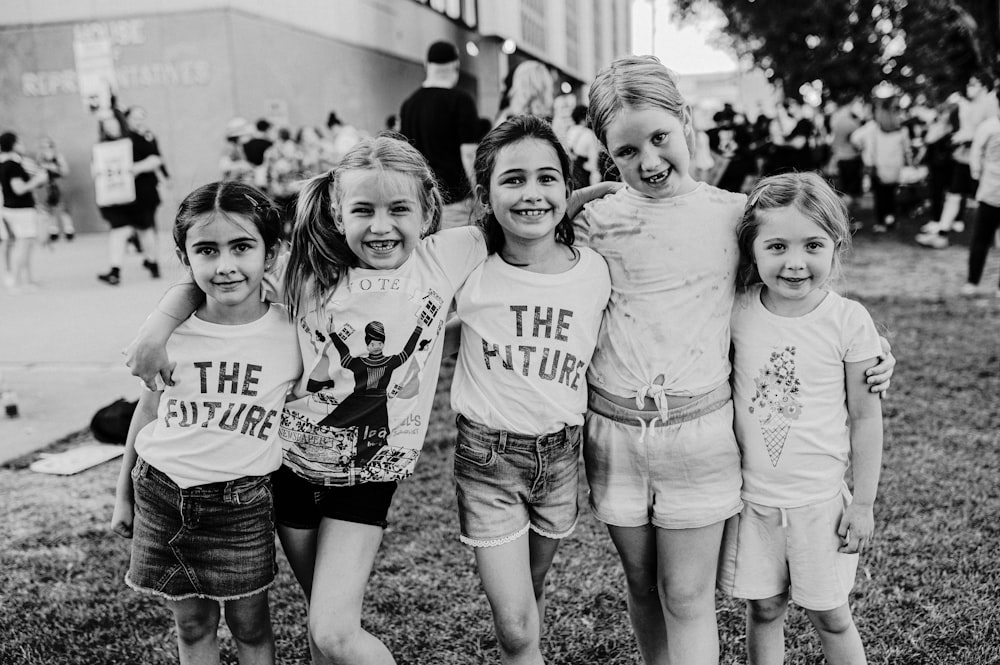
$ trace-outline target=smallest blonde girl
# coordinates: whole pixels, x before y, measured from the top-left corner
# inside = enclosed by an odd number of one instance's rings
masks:
[[[882,351],[873,321],[864,307],[831,291],[829,282],[839,268],[839,255],[850,242],[847,210],[835,192],[815,173],[790,174],[767,177],[751,193],[738,232],[741,255],[740,281],[746,293],[733,309],[732,326],[734,357],[733,386],[736,434],[742,456],[744,510],[728,522],[720,570],[720,589],[748,601],[747,638],[748,662],[755,665],[784,663],[783,627],[789,599],[803,608],[819,633],[825,658],[831,664],[867,662],[848,602],[860,554],[871,541],[874,528],[873,508],[880,471],[883,435],[879,396],[867,389],[865,373]],[[849,466],[853,472],[853,497],[844,480]]]
[[[179,207],[174,230],[177,253],[205,298],[194,314],[179,324],[166,346],[175,366],[173,384],[158,391],[143,390],[129,430],[116,495],[111,530],[132,540],[131,562],[124,581],[135,590],[163,598],[175,616],[180,663],[220,662],[217,632],[222,605],[242,663],[274,663],[274,639],[270,621],[267,592],[276,571],[271,482],[268,476],[279,468],[283,455],[278,433],[285,395],[302,371],[295,330],[284,308],[261,301],[261,282],[278,249],[281,217],[271,202],[253,187],[231,181],[206,185],[189,194]]]

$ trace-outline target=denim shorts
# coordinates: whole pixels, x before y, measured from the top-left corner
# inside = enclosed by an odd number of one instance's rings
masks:
[[[720,522],[737,513],[742,505],[740,494],[742,483],[740,455],[733,428],[733,409],[730,386],[726,384],[669,412],[665,423],[655,411],[641,411],[616,404],[591,389],[588,401],[584,454],[591,509],[598,520],[610,525],[624,527],[651,525],[667,529],[699,528]]]
[[[397,481],[359,483],[347,486],[323,486],[314,484],[283,465],[273,475],[277,521],[280,526],[301,529],[317,529],[323,517],[349,522],[384,527],[388,526],[387,517],[394,493],[398,485]]]
[[[846,605],[854,584],[860,555],[838,552],[842,543],[837,531],[840,521],[852,497],[845,486],[840,493],[828,500],[809,506],[783,509],[746,502],[742,511],[727,522],[723,542],[719,572],[718,589],[736,598],[761,600],[788,592],[793,602],[806,610],[827,611]]]
[[[551,434],[533,436],[492,429],[459,415],[457,421],[458,432],[454,468],[462,542],[477,547],[494,546],[514,541],[530,529],[547,538],[561,539],[571,535],[578,517],[579,464],[582,435],[581,426],[570,426]]]
[[[266,589],[272,584],[276,572],[275,545],[271,484],[269,476],[249,476],[226,482],[212,483],[181,489],[166,475],[139,458],[132,471],[135,507],[131,560],[125,581],[131,588],[173,601],[196,597],[224,601],[249,597]]]

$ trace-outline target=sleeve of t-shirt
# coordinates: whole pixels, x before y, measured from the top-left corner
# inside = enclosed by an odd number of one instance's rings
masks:
[[[478,227],[464,226],[440,231],[427,238],[428,250],[447,275],[456,291],[463,285],[472,271],[486,259],[487,253],[484,234]]]
[[[457,121],[456,134],[459,136],[461,144],[478,144],[480,139],[478,110],[473,99],[468,95],[463,94],[460,98],[456,109]]]
[[[849,300],[845,300],[845,324],[843,328],[845,353],[843,362],[859,362],[882,355],[881,345],[876,327],[868,311],[859,303]]]

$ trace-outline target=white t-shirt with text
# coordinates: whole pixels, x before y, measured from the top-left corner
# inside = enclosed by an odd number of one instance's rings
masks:
[[[159,402],[157,418],[138,433],[135,444],[136,453],[151,465],[168,476],[181,488],[268,474],[279,468],[283,456],[278,435],[281,410],[288,392],[301,373],[302,364],[294,328],[284,307],[272,304],[270,310],[261,318],[248,324],[225,325],[206,322],[193,315],[179,325],[167,342],[167,353],[176,364],[173,374],[176,383],[164,389]]]
[[[587,402],[586,372],[595,347],[601,319],[611,290],[607,263],[594,251],[581,247],[579,260],[571,269],[559,274],[540,274],[509,265],[497,254],[491,255],[469,278],[456,299],[458,317],[462,320],[461,345],[451,391],[452,408],[471,420],[495,429],[534,435],[552,433],[570,425],[582,425]]]

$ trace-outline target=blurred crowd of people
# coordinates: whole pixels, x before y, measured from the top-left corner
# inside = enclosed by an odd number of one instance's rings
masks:
[[[962,217],[966,203],[976,197],[976,182],[970,164],[974,151],[979,159],[983,152],[972,150],[976,130],[989,118],[996,118],[1000,113],[991,81],[982,76],[973,76],[962,93],[956,92],[943,103],[931,108],[920,99],[912,100],[889,88],[877,88],[871,97],[843,97],[820,108],[787,99],[770,115],[761,111],[752,119],[728,103],[703,126],[701,178],[729,191],[748,191],[757,177],[789,171],[817,171],[828,177],[851,207],[866,193],[871,193],[875,211],[874,233],[890,231],[902,216],[928,215],[933,221],[923,227],[916,242],[931,248],[948,247],[947,233],[963,230]]]
[[[870,98],[841,96],[819,108],[789,98],[768,111],[758,107],[754,115],[729,103],[711,110],[696,105],[693,111],[697,133],[692,162],[695,177],[727,190],[747,192],[762,176],[789,171],[819,171],[833,183],[850,207],[870,193],[876,213],[872,231],[879,234],[895,228],[901,218],[930,217],[915,240],[930,249],[948,247],[950,232],[963,230],[963,216],[970,201],[975,202],[985,138],[975,147],[976,129],[1000,121],[1000,108],[990,78],[977,74],[943,103],[933,108],[890,89],[877,89]],[[457,89],[457,53],[452,45],[442,41],[427,63],[428,78],[421,87],[423,99],[444,94],[473,110],[457,115],[450,109],[440,119],[453,134],[456,127],[470,125],[447,156],[435,154],[447,142],[406,111],[386,117],[385,129],[401,132],[423,152],[445,183],[456,222],[468,217],[471,188],[471,151],[484,133],[514,114],[532,114],[549,120],[573,162],[575,188],[617,179],[614,167],[588,124],[587,108],[575,94],[559,94],[554,73],[541,62],[526,60],[508,74],[498,111],[491,117],[480,117],[471,98]],[[333,167],[350,148],[369,135],[330,110],[323,124],[288,127],[263,117],[252,123],[239,116],[228,122],[218,167],[222,179],[244,181],[266,192],[284,208],[289,229],[300,183]],[[32,288],[31,255],[33,244],[73,238],[76,232],[61,182],[70,171],[53,138],[43,136],[34,152],[28,152],[16,135],[8,132],[0,158],[5,211],[0,233],[4,256],[3,281],[8,288]],[[133,142],[137,198],[128,204],[101,207],[101,214],[111,225],[110,268],[99,277],[108,284],[119,284],[125,246],[132,243],[152,277],[158,276],[155,235],[149,222],[159,203],[156,184],[167,181],[167,172],[143,108],[113,109],[99,119],[99,143],[127,138]]]
[[[368,136],[366,132],[343,122],[335,111],[330,111],[323,126],[306,125],[296,129],[277,126],[266,118],[261,118],[252,124],[242,117],[233,118],[226,127],[225,143],[219,163],[220,174],[224,180],[235,180],[254,185],[269,195],[284,208],[289,219],[296,195],[302,182],[310,177],[327,171],[338,163],[345,153],[359,141]]]

